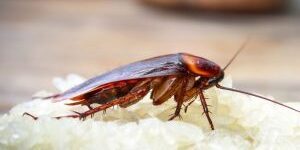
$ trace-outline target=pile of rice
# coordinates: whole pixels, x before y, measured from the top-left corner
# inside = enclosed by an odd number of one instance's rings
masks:
[[[260,99],[232,92],[211,88],[204,93],[209,99],[207,102],[211,105],[212,117],[216,130],[211,131],[206,118],[202,113],[202,108],[198,101],[192,104],[189,108],[187,113],[182,112],[183,120],[167,121],[169,117],[174,111],[175,102],[172,99],[160,106],[153,106],[148,96],[138,103],[126,109],[115,107],[107,110],[105,115],[101,112],[95,114],[93,118],[88,117],[84,122],[77,119],[67,118],[58,120],[50,117],[72,114],[71,110],[82,111],[87,110],[87,107],[77,106],[67,106],[63,104],[69,101],[54,103],[50,101],[37,99],[20,104],[12,108],[10,112],[0,117],[0,149],[113,149],[144,149],[246,149],[300,149],[300,114],[288,109]],[[54,79],[54,84],[59,90],[63,91],[85,80],[76,75],[70,75],[65,79],[58,78]],[[25,111],[40,117],[37,121],[27,116],[21,116]],[[231,80],[227,78],[221,84],[225,86],[231,87]],[[290,103],[287,105],[300,109],[300,103]],[[40,92],[36,95],[43,96],[51,94],[46,92]]]

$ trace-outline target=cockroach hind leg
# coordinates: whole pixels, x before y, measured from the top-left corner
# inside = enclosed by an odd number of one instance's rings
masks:
[[[34,119],[35,120],[37,120],[39,118],[27,112],[24,112],[22,116],[28,116]]]
[[[92,108],[90,104],[85,105],[90,109],[88,110],[92,110],[93,108],[93,106]]]
[[[102,111],[103,115],[106,115],[106,110],[108,109],[105,109]]]
[[[86,119],[87,115],[86,115],[83,113],[82,113],[75,111],[71,111],[78,115],[79,120],[85,121],[84,120]]]
[[[79,118],[81,120],[85,120],[87,116],[88,115],[83,114],[85,113],[80,113],[76,111],[71,111],[75,113],[75,116],[74,114],[72,115],[71,115],[62,116],[52,117],[56,119],[67,118]]]

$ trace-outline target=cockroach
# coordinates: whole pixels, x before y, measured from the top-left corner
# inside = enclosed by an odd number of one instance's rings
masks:
[[[285,107],[298,112],[300,111],[271,99],[247,92],[231,88],[225,87],[219,84],[224,79],[224,72],[245,46],[245,42],[223,69],[215,63],[207,59],[190,54],[185,53],[169,54],[135,62],[115,69],[111,71],[90,79],[64,92],[47,97],[43,97],[43,99],[53,99],[54,102],[57,102],[69,99],[75,101],[65,105],[85,105],[90,109],[82,113],[74,112],[77,114],[57,117],[57,119],[65,117],[78,118],[83,119],[100,111],[104,111],[113,106],[127,107],[136,103],[142,99],[147,93],[152,92],[150,97],[153,101],[153,105],[161,105],[173,96],[176,103],[176,110],[168,120],[172,120],[176,117],[180,117],[181,110],[185,103],[187,103],[184,110],[186,112],[189,105],[193,103],[198,96],[200,100],[204,113],[212,130],[214,130],[214,125],[212,121],[204,93],[205,90],[215,86],[220,89],[241,93],[263,99]],[[90,106],[95,103],[100,105],[94,108]],[[26,112],[25,114],[37,119],[38,118]]]

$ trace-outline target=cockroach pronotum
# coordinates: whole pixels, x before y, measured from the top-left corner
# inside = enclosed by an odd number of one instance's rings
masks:
[[[136,103],[142,99],[145,95],[151,91],[151,95],[150,97],[153,101],[153,105],[160,105],[172,97],[174,97],[175,102],[177,103],[175,113],[171,116],[169,120],[172,120],[176,117],[180,117],[180,113],[184,103],[186,103],[184,111],[186,112],[189,105],[193,103],[198,96],[201,102],[202,107],[212,130],[214,130],[214,125],[210,117],[210,113],[203,91],[214,86],[220,89],[232,91],[245,94],[263,99],[296,111],[300,113],[300,111],[271,99],[254,94],[231,88],[221,86],[219,83],[223,80],[225,70],[237,56],[244,47],[245,42],[223,69],[220,66],[213,62],[204,58],[185,53],[180,53],[160,56],[132,63],[115,69],[111,71],[90,79],[62,93],[53,95],[48,97],[43,97],[43,99],[53,99],[54,103],[68,99],[75,101],[65,105],[85,105],[90,109],[82,113],[74,112],[77,114],[57,117],[54,117],[58,119],[64,117],[78,118],[83,119],[90,115],[92,116],[95,112],[103,111],[113,106],[117,105],[121,107],[127,107]],[[38,118],[26,112],[23,115],[28,115],[36,119]],[[99,106],[92,108],[90,104],[100,104]]]

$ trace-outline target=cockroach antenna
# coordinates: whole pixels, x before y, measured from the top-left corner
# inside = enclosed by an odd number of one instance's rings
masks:
[[[231,91],[240,93],[256,97],[266,100],[271,102],[282,106],[295,111],[298,112],[300,112],[300,110],[298,110],[289,106],[283,104],[276,101],[262,96],[247,92],[231,88],[220,86],[222,85],[216,84],[216,87],[220,89]]]
[[[250,39],[251,38],[247,38],[246,40],[240,47],[236,52],[234,55],[223,69],[224,72],[230,64],[231,66],[231,64],[239,54],[243,49],[244,51],[245,46],[246,46]]]
[[[283,104],[271,99],[255,94],[239,90],[235,89],[222,86],[218,83],[216,85],[217,88],[229,91],[231,91],[244,94],[256,97],[262,99],[266,100],[271,102],[282,106],[295,111],[298,112],[300,112],[300,110],[298,110],[289,106]],[[229,66],[238,55],[245,47],[249,40],[249,37],[242,45],[235,54],[230,60],[227,64],[223,69],[223,71]]]

